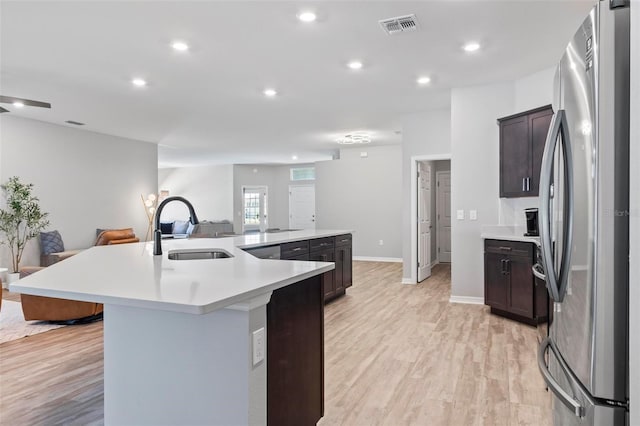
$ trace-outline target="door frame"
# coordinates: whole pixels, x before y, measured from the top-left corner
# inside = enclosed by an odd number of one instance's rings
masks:
[[[446,171],[435,171],[436,177],[436,249],[438,250],[437,255],[437,263],[441,263],[440,252],[440,240],[441,236],[440,229],[440,219],[439,210],[441,206],[439,202],[439,185],[437,184],[439,181],[439,176],[446,174],[451,175],[451,170]]]
[[[411,247],[410,270],[410,282],[403,282],[407,284],[417,284],[417,263],[418,225],[417,221],[418,191],[417,178],[418,162],[423,161],[452,160],[451,154],[436,154],[434,155],[425,155],[411,156],[410,171],[411,193],[411,206],[410,210],[411,216],[410,220],[411,228]]]
[[[292,188],[299,187],[313,187],[314,189],[314,199],[315,197],[315,183],[309,183],[305,184],[290,184],[289,187],[288,208],[288,226],[291,230],[292,227],[291,224],[291,194]],[[316,211],[315,200],[314,202],[314,230],[315,228],[315,221]]]

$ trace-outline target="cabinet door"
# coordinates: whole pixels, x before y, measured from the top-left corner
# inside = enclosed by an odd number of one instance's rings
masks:
[[[513,197],[528,196],[526,179],[531,176],[531,152],[528,127],[529,123],[527,116],[518,116],[500,122],[500,197]]]
[[[330,271],[323,274],[321,278],[323,291],[325,296],[325,300],[331,298],[335,296],[335,269]],[[335,262],[335,253],[333,249],[329,250],[326,250],[314,252],[309,255],[309,260],[312,261]]]
[[[343,247],[343,260],[342,269],[343,285],[345,289],[352,286],[352,248],[350,244],[349,246]]]
[[[530,183],[530,196],[537,196],[539,192],[540,172],[545,143],[553,112],[553,111],[550,107],[549,109],[529,115],[529,127],[531,135],[532,163],[532,175]]]
[[[509,282],[509,302],[507,310],[512,313],[517,314],[532,319],[534,318],[534,277],[531,269],[532,265],[532,261],[529,257],[513,256],[509,256],[506,265],[507,275]]]
[[[508,279],[504,272],[504,266],[505,256],[497,253],[485,253],[485,304],[498,309],[507,310],[508,304]]]
[[[336,294],[344,292],[344,247],[336,247],[335,254],[335,288],[334,290]]]

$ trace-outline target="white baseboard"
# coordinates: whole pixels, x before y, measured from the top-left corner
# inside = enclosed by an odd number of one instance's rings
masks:
[[[412,285],[416,285],[417,283],[413,279],[409,278],[404,278],[403,276],[401,283],[403,284]]]
[[[357,256],[353,256],[352,260],[357,261],[364,261],[383,262],[387,262],[402,263],[403,259],[401,258],[385,257],[379,257]]]
[[[432,260],[430,267],[431,268],[432,268],[440,263],[437,259],[433,261]]]
[[[449,301],[451,303],[473,304],[484,304],[484,298],[482,297],[457,296],[451,295]]]

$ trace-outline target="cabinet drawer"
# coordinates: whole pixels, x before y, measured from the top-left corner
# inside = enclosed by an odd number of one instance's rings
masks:
[[[490,253],[497,253],[515,256],[524,256],[533,259],[534,251],[534,244],[532,243],[503,240],[485,240],[485,252]]]
[[[302,240],[304,241],[299,241],[281,244],[281,258],[286,259],[308,253],[309,251],[309,240]]]
[[[333,237],[328,237],[324,238],[319,238],[311,240],[310,241],[310,251],[312,252],[320,250],[324,250],[334,248],[334,242],[335,238]]]
[[[352,235],[350,234],[346,234],[342,235],[339,235],[335,237],[335,245],[338,246],[347,246],[351,244],[352,242]]]

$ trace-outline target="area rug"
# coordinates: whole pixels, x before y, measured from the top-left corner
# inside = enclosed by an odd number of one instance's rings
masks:
[[[2,343],[60,328],[66,326],[61,324],[53,324],[42,321],[25,321],[22,311],[21,303],[8,300],[3,300],[0,312],[0,343]]]

